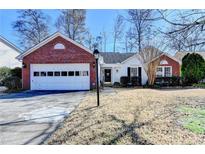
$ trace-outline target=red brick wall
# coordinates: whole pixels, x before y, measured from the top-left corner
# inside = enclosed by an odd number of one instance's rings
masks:
[[[163,55],[160,57],[160,61],[165,60],[169,63],[167,64],[161,65],[161,64],[158,66],[172,66],[172,76],[180,76],[180,64],[176,61],[172,59],[165,55]]]
[[[91,84],[90,82],[91,90],[95,81],[95,68],[93,67],[93,63],[95,63],[95,60],[92,54],[66,40],[61,37],[57,37],[40,48],[28,55],[23,58],[23,63],[26,64],[26,68],[23,68],[22,75],[23,73],[23,89],[30,89],[30,64],[46,64],[61,63],[59,64],[66,63],[90,63],[90,78]],[[54,47],[56,43],[61,43],[67,48],[64,50],[60,50],[62,51],[56,50],[54,50]]]

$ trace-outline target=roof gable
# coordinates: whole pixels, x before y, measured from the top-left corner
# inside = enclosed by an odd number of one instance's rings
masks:
[[[147,63],[150,63],[164,55],[170,58],[171,59],[172,59],[180,64],[181,64],[181,61],[177,59],[173,56],[172,56],[167,53],[164,52],[158,56],[154,58],[150,61]]]
[[[43,41],[31,48],[18,56],[17,59],[22,60],[23,58],[24,57],[35,51],[41,47],[48,43],[54,39],[58,37],[61,37],[66,40],[83,49],[91,54],[94,53],[89,49],[87,48],[82,45],[71,39],[59,32],[57,32],[55,33],[49,37],[47,38]]]

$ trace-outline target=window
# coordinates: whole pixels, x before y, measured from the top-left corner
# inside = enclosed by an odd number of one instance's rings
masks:
[[[41,76],[46,76],[46,72],[41,72]]]
[[[34,72],[33,75],[35,76],[39,76],[39,72]]]
[[[75,76],[79,76],[80,74],[80,72],[79,71],[75,71]]]
[[[82,76],[88,76],[88,71],[82,71]]]
[[[74,71],[69,71],[68,76],[74,76]]]
[[[164,76],[167,77],[171,77],[171,67],[164,67]]]
[[[157,67],[156,77],[157,76],[158,77],[162,77],[163,75],[163,71],[162,67]]]
[[[161,60],[160,63],[160,65],[164,65],[169,63],[165,60]]]
[[[54,46],[54,49],[60,50],[59,49],[61,50],[66,48],[65,47],[62,43],[58,43]]]
[[[53,72],[47,72],[47,76],[53,76]]]
[[[62,71],[61,74],[61,76],[67,76],[67,72],[66,71]]]
[[[54,72],[55,77],[56,76],[60,76],[60,72],[56,72],[58,71]]]
[[[172,75],[172,67],[170,66],[159,66],[158,68],[157,66],[156,76],[159,77],[171,77]]]
[[[138,69],[136,68],[130,68],[130,73],[131,77],[136,76],[138,76],[138,71],[137,73]]]

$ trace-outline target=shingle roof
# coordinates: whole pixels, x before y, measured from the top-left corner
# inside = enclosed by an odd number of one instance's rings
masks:
[[[194,53],[192,52],[182,51],[178,51],[175,55],[174,57],[181,61],[182,61],[182,58],[188,53]],[[205,59],[205,52],[203,51],[199,52],[193,52],[199,54]]]
[[[124,61],[135,54],[137,53],[126,53],[112,52],[101,52],[100,54],[103,58],[104,62],[108,64],[119,63],[123,62]]]
[[[0,34],[0,41],[13,49],[18,52],[21,53],[22,51],[12,43],[2,36]]]

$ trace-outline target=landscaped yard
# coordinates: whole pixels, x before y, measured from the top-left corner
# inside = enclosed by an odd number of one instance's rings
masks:
[[[90,92],[84,100],[74,112],[66,119],[64,124],[52,135],[47,144],[205,144],[205,89],[173,90],[163,90],[141,89],[112,89],[114,90],[102,92],[100,98],[101,102],[100,107],[96,107],[96,96],[94,92]]]

